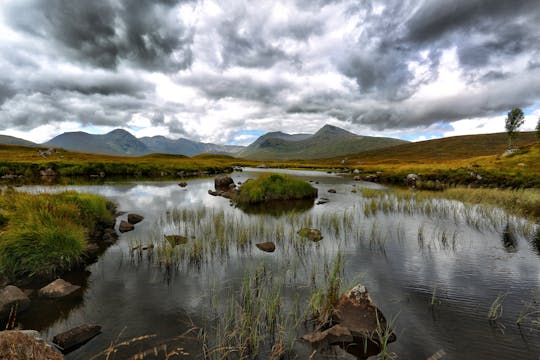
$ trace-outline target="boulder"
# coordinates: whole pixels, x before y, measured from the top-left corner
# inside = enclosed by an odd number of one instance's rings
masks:
[[[362,172],[358,169],[354,169],[353,172],[354,175],[357,175],[361,173]]]
[[[362,177],[357,175],[358,176],[354,176],[353,180],[356,181],[361,181],[362,179]]]
[[[230,176],[220,175],[215,178],[214,181],[216,191],[229,191],[231,188],[231,183],[234,187],[234,182],[232,178]]]
[[[58,279],[44,287],[39,290],[39,295],[43,297],[52,298],[59,298],[67,296],[72,294],[81,288],[80,286],[74,285],[62,279]]]
[[[302,228],[296,233],[299,235],[303,237],[307,238],[312,241],[317,242],[323,239],[323,237],[320,230],[312,228]]]
[[[56,345],[65,353],[80,346],[96,336],[101,332],[101,326],[95,325],[89,325],[85,324],[76,327],[69,330],[56,335],[53,338],[53,343]]]
[[[17,287],[12,285],[8,285],[0,290],[0,318],[9,316],[13,308],[20,312],[25,310],[30,306],[30,301],[28,297],[22,290]]]
[[[185,244],[189,241],[188,240],[186,236],[178,235],[164,235],[165,238],[169,243],[172,247],[174,247],[178,245]]]
[[[410,188],[415,189],[417,185],[417,181],[419,180],[419,176],[415,174],[411,173],[412,174],[408,174],[405,180],[406,185]]]
[[[274,252],[275,250],[275,244],[272,242],[262,242],[264,243],[259,243],[255,244],[256,246],[256,247],[265,252]]]
[[[52,360],[60,360],[64,359],[63,355],[58,352],[55,348],[45,342],[37,331],[33,330],[12,330],[10,331],[0,331],[0,359],[21,360],[39,360],[43,359]]]
[[[138,223],[142,221],[145,218],[141,215],[130,213],[127,218],[128,219],[128,223],[133,224],[133,225]]]
[[[187,186],[188,185],[187,182],[183,181],[182,181],[178,183],[179,186],[183,188]]]
[[[119,231],[122,233],[126,232],[131,231],[134,229],[134,225],[129,223],[129,222],[122,220],[119,225]]]

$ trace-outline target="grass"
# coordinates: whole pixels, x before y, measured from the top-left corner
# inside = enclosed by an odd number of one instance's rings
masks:
[[[492,321],[496,321],[497,320],[502,316],[503,312],[503,304],[506,297],[508,293],[503,293],[505,294],[499,294],[496,298],[491,305],[487,315],[488,320]]]
[[[87,244],[87,237],[97,224],[111,224],[114,219],[111,211],[113,207],[106,199],[96,195],[67,192],[56,194],[29,194],[7,189],[0,197],[0,211],[6,221],[0,233],[0,273],[14,280],[29,277],[50,278],[80,263]]]
[[[240,189],[235,199],[238,203],[249,203],[251,204],[269,201],[294,200],[309,199],[314,199],[317,195],[317,189],[307,182],[290,176],[274,173],[260,175],[257,179],[244,183]]]

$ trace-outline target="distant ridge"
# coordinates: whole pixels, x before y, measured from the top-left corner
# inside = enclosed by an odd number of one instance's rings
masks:
[[[12,145],[29,146],[35,146],[38,145],[30,141],[15,137],[6,135],[0,135],[0,144]]]
[[[237,155],[240,157],[257,160],[294,160],[331,158],[357,152],[382,148],[407,143],[406,141],[398,139],[383,137],[379,137],[361,136],[335,126],[329,125],[325,125],[314,134],[297,134],[291,135],[280,132],[274,132],[268,133],[260,137]]]

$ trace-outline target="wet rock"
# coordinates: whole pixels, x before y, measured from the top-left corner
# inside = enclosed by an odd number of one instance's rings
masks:
[[[39,295],[43,297],[52,298],[59,298],[67,296],[72,294],[81,288],[80,286],[74,285],[62,279],[58,279],[44,287],[39,290]]]
[[[329,199],[325,198],[319,198],[317,202],[315,203],[318,205],[320,205],[325,204],[329,202]]]
[[[45,342],[37,331],[33,330],[13,330],[9,331],[0,331],[0,359],[21,360],[62,360],[64,357],[53,347]]]
[[[138,223],[145,219],[144,218],[142,215],[135,214],[133,213],[129,213],[127,219],[128,219],[128,223],[133,224],[133,225]]]
[[[183,181],[182,181],[178,183],[179,186],[183,188],[187,186],[188,185],[187,182]]]
[[[169,243],[172,247],[174,247],[178,245],[185,244],[189,241],[188,240],[186,236],[178,235],[164,235],[165,238]]]
[[[210,189],[208,190],[208,194],[214,196],[218,196],[218,193],[217,192]]]
[[[361,181],[362,179],[362,177],[360,176],[354,176],[353,180],[356,181]]]
[[[331,193],[336,193],[336,190],[334,189],[329,189],[328,192]]]
[[[119,231],[122,233],[126,232],[131,231],[134,229],[134,225],[124,220],[122,220],[119,225]]]
[[[90,325],[84,324],[61,333],[54,336],[53,339],[53,343],[59,347],[65,353],[78,347],[87,342],[91,339],[98,335],[101,331],[101,326],[95,325]]]
[[[354,169],[353,172],[354,175],[357,175],[361,173],[362,172],[358,169]]]
[[[307,341],[313,344],[317,344],[323,342],[329,345],[338,344],[350,343],[354,340],[352,335],[349,329],[343,326],[338,324],[322,332],[315,332],[304,335],[302,339]]]
[[[340,300],[334,312],[333,321],[350,330],[354,338],[360,337],[375,340],[379,340],[378,338],[374,339],[375,334],[385,331],[393,331],[387,328],[387,321],[382,313],[373,302],[365,286],[358,284],[346,293]],[[388,342],[396,341],[395,334],[392,332],[389,337]]]
[[[301,228],[297,233],[297,234],[310,240],[315,242],[319,241],[323,239],[323,237],[320,230],[312,228]]]
[[[16,308],[17,312],[25,311],[30,305],[30,301],[28,297],[22,290],[17,287],[12,285],[8,285],[0,290],[0,317],[6,317],[10,315],[12,308]]]
[[[368,175],[364,176],[363,180],[370,182],[377,182],[379,181],[379,177],[380,176],[376,175],[370,174],[372,175]]]
[[[263,251],[268,252],[274,252],[275,250],[275,244],[272,242],[262,242],[264,243],[259,243],[255,244],[257,248],[258,248]]]
[[[215,190],[218,191],[230,191],[230,187],[231,183],[234,187],[234,182],[232,178],[230,176],[220,175],[221,176],[217,176],[214,180]]]

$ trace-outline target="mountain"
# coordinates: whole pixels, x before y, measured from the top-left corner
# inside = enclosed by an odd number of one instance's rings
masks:
[[[69,150],[87,153],[118,155],[141,155],[150,153],[149,149],[141,141],[125,130],[117,129],[106,134],[100,135],[95,135],[84,132],[67,132],[59,135],[42,145],[46,146],[59,147]]]
[[[240,146],[219,145],[215,144],[196,142],[182,138],[175,140],[160,136],[137,138],[127,131],[120,129],[116,129],[106,134],[100,135],[95,135],[84,132],[67,132],[59,135],[42,145],[44,146],[59,147],[68,150],[87,153],[114,155],[129,155],[133,156],[154,153],[158,153],[191,156],[197,155],[202,153],[221,154],[231,154],[236,153],[244,148]]]
[[[6,135],[0,135],[0,144],[14,145],[29,146],[35,146],[36,144],[30,141],[15,137]]]
[[[352,153],[356,153],[367,150],[377,149],[406,143],[408,142],[399,139],[380,137],[360,136],[337,127],[330,125],[325,125],[313,135],[303,134],[288,135],[280,132],[274,133],[268,133],[262,136],[238,154],[239,157],[258,160],[287,160],[320,159],[342,156]]]
[[[180,138],[175,140],[167,138],[163,136],[156,136],[152,137],[144,137],[139,140],[153,153],[180,154],[188,156],[194,156],[202,153],[223,154],[233,154],[245,148],[241,146],[221,145],[206,143],[196,142],[184,138]]]

